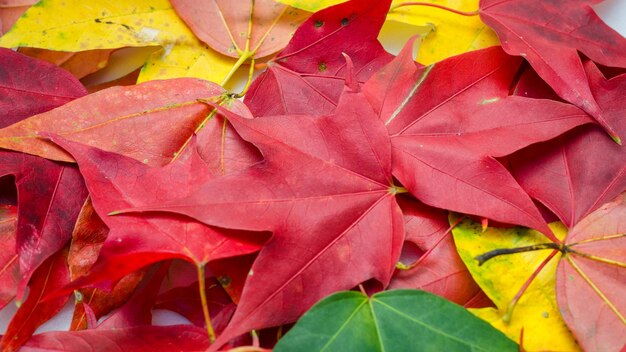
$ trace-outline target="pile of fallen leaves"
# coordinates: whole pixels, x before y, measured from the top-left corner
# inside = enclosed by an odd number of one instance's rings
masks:
[[[626,40],[602,22],[590,6],[599,0],[495,0],[402,2],[387,0],[317,1],[154,0],[150,1],[41,0],[0,0],[1,39],[0,78],[0,306],[19,305],[1,341],[2,351],[61,351],[278,350],[394,351],[417,350],[557,350],[620,351],[626,344],[626,150],[620,142],[626,135]],[[57,315],[72,298],[74,305],[70,331],[34,334],[38,327]],[[405,31],[415,34],[396,57],[386,52],[378,39],[381,28],[388,38]],[[151,314],[156,308],[176,312],[191,322],[186,325],[154,326]],[[236,80],[247,82],[235,91]]]

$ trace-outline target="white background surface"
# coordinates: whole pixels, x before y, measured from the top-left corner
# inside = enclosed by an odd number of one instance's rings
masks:
[[[626,37],[626,0],[607,0],[602,3],[594,7],[602,19],[610,26]],[[68,330],[72,315],[73,309],[73,300],[70,300],[62,312],[37,330],[37,333],[48,331],[64,330]],[[186,324],[190,323],[186,319],[176,313],[162,310],[155,310],[153,313],[153,323],[156,325],[163,325]],[[386,49],[392,53],[396,54],[413,33],[407,32],[392,37],[385,35],[381,40]],[[15,304],[11,303],[0,312],[0,335],[5,332],[11,318],[17,309]],[[240,91],[243,86],[243,82],[232,89],[234,91]]]

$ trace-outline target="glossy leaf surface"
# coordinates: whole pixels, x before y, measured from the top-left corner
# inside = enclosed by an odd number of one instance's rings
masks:
[[[513,342],[481,320],[473,316],[464,309],[443,299],[422,291],[396,290],[376,294],[371,297],[353,291],[341,292],[324,299],[313,307],[276,346],[276,351],[290,351],[306,349],[312,351],[425,351],[429,350],[464,351],[514,351],[518,348]]]

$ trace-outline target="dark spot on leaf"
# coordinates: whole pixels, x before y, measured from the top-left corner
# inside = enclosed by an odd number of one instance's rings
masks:
[[[230,285],[231,281],[230,277],[226,276],[219,276],[218,279],[219,283],[223,286],[227,286]]]
[[[324,22],[320,20],[316,20],[314,24],[315,28],[319,28],[323,26]]]
[[[343,18],[341,21],[341,25],[344,26],[346,26],[349,22],[348,18]]]
[[[94,20],[96,23],[102,23],[102,20],[97,18]]]
[[[327,69],[327,65],[324,63],[320,63],[318,66],[318,70],[321,72],[325,71]]]

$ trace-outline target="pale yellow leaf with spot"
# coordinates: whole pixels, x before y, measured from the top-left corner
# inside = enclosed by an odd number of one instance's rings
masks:
[[[322,9],[341,3],[348,1],[346,0],[275,0],[278,2],[300,9],[310,12],[316,12]]]
[[[389,13],[387,20],[396,21],[418,26],[432,26],[433,30],[423,38],[423,42],[418,53],[417,61],[425,65],[429,65],[442,60],[448,57],[483,48],[499,45],[498,36],[480,20],[479,16],[464,16],[442,9],[431,7],[414,5],[401,7],[395,9]],[[479,0],[425,0],[421,2],[436,4],[460,11],[469,12],[478,11]],[[409,1],[393,0],[392,9],[397,5]]]
[[[508,323],[503,320],[509,304],[527,280],[553,250],[549,249],[497,256],[487,261],[480,267],[475,257],[496,249],[524,247],[548,242],[545,236],[536,231],[520,227],[506,228],[488,227],[484,233],[480,223],[465,219],[453,231],[454,240],[460,255],[473,277],[497,308],[469,309],[477,316],[487,321],[514,341],[520,343],[520,331],[524,330],[523,347],[530,351],[546,350],[561,351],[577,351],[579,348],[561,316],[557,305],[555,288],[556,270],[561,254],[557,253],[535,278],[521,297],[514,309]],[[551,223],[551,227],[559,239],[563,239],[568,232],[561,223]],[[452,224],[456,219],[451,219]]]
[[[171,47],[162,48],[151,55],[143,67],[138,78],[138,83],[151,80],[164,79],[175,77],[190,77],[208,80],[219,84],[223,84],[225,79],[236,64],[235,59],[222,55],[209,48],[198,40],[194,45],[175,45]]]
[[[204,78],[220,84],[234,63],[233,59],[228,71],[223,68],[226,59],[201,43],[178,16],[167,0],[129,0],[125,1],[109,0],[43,0],[28,10],[8,33],[0,38],[0,47],[31,47],[70,52],[98,49],[110,49],[124,47],[139,47],[159,45],[163,48],[158,56],[153,55],[140,79],[144,81],[151,77],[159,78],[190,77]]]

